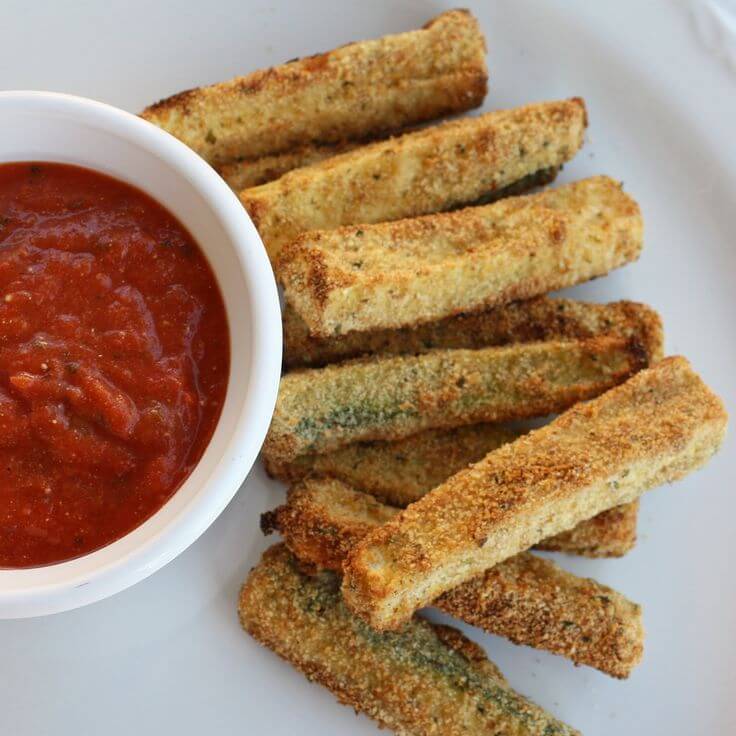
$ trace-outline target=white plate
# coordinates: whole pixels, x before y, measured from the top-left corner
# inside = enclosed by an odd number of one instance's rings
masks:
[[[630,298],[651,302],[664,315],[669,353],[684,353],[733,410],[736,393],[736,285],[736,146],[736,77],[707,7],[699,36],[687,5],[669,2],[470,3],[487,33],[492,79],[487,109],[576,94],[586,97],[590,114],[589,143],[564,172],[563,181],[603,172],[619,177],[644,206],[647,244],[641,261],[575,292],[599,300]],[[334,702],[333,697],[254,644],[238,627],[234,604],[240,583],[266,544],[257,531],[260,512],[278,503],[283,491],[257,468],[226,512],[195,545],[165,569],[126,592],[82,610],[38,620],[0,622],[0,733],[16,736],[165,734],[375,734],[375,725]],[[647,637],[644,662],[626,682],[617,682],[589,669],[473,631],[515,687],[588,735],[735,733],[736,729],[733,664],[736,659],[736,593],[729,561],[735,514],[733,440],[703,471],[672,487],[659,489],[644,497],[637,550],[620,561],[561,560],[566,568],[610,584],[643,604]],[[416,27],[446,7],[443,2],[246,2],[242,0],[168,3],[117,0],[103,4],[5,1],[1,11],[0,88],[45,88],[92,96],[135,111],[162,95],[358,39]]]

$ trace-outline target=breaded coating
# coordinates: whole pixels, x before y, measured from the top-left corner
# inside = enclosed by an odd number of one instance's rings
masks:
[[[510,640],[565,656],[577,664],[587,664],[615,677],[625,678],[640,660],[643,649],[643,632],[640,607],[610,588],[565,572],[552,562],[527,553],[521,553],[440,597],[434,604],[448,614]],[[287,503],[262,517],[262,527],[266,533],[276,530],[281,532],[289,549],[303,562],[341,572],[343,561],[352,548],[372,530],[394,517],[400,510],[379,503],[369,495],[357,492],[337,480],[310,478],[290,490]]]
[[[479,206],[491,204],[507,197],[517,197],[536,189],[540,189],[554,182],[562,169],[562,165],[539,169],[520,178],[504,186],[486,192],[476,199],[462,203],[451,209],[459,209],[469,206]]]
[[[354,149],[366,141],[351,141],[332,143],[314,143],[298,146],[281,153],[266,155],[255,158],[245,159],[223,164],[217,167],[217,171],[225,180],[234,192],[239,193],[244,189],[260,185],[276,179],[291,170],[317,163],[326,159]]]
[[[316,164],[291,171],[275,181],[243,191],[239,197],[255,223],[273,262],[283,246],[303,232],[336,228],[340,226],[389,221],[453,209],[469,204],[541,171],[554,170],[573,157],[582,144],[586,121],[585,105],[580,98],[536,104],[455,120],[359,148]]]
[[[580,339],[606,334],[636,339],[643,347],[651,363],[661,358],[663,350],[663,333],[661,317],[648,305],[627,301],[598,304],[541,296],[504,305],[481,312],[460,315],[433,322],[406,328],[347,333],[336,337],[320,338],[310,335],[307,326],[288,302],[283,311],[284,365],[286,369],[305,367],[319,367],[331,363],[377,353],[400,354],[415,354],[438,348],[464,348],[473,349],[506,344],[562,339]]]
[[[365,137],[480,106],[486,93],[485,41],[475,18],[468,11],[456,10],[439,15],[419,30],[351,44],[221,83],[176,94],[143,110],[142,117],[172,133],[209,162],[215,164],[284,152],[307,143],[328,143]]]
[[[727,416],[723,405],[694,372],[684,357],[667,358],[590,402],[578,404],[547,425],[491,452],[481,461],[456,475],[360,541],[346,560],[343,592],[350,607],[378,629],[397,627],[418,608],[487,569],[550,536],[569,529],[607,509],[636,500],[646,490],[681,477],[703,465],[719,447],[726,432]]]
[[[626,679],[642,659],[644,636],[641,607],[615,590],[592,579],[575,576],[550,561],[523,551],[442,595],[432,604],[451,616],[489,632],[502,636],[517,644],[523,644],[566,657],[578,665],[588,665],[615,678]]]
[[[379,441],[355,443],[330,453],[299,456],[292,462],[283,463],[266,459],[264,464],[269,475],[288,484],[298,482],[310,474],[333,476],[394,506],[403,507],[417,500],[456,472],[481,459],[489,452],[519,437],[519,432],[493,424],[477,424],[448,430],[427,430],[400,440],[387,442]]]
[[[539,550],[554,551],[594,558],[611,557],[622,557],[636,545],[639,504],[638,500],[633,502],[614,507],[578,524],[574,528],[543,540],[534,546]]]
[[[332,476],[395,507],[406,507],[455,474],[502,445],[517,438],[519,433],[493,424],[478,424],[449,430],[428,430],[398,441],[354,443],[331,453],[300,456],[292,462],[283,463],[264,460],[268,474],[288,484],[296,483],[311,474]],[[537,544],[540,549],[594,557],[619,557],[632,549],[636,541],[637,501],[602,513],[570,530]]]
[[[577,733],[511,689],[479,647],[451,627],[434,625],[417,616],[396,633],[376,633],[348,612],[340,596],[338,575],[325,571],[313,576],[304,573],[282,544],[268,549],[241,589],[238,612],[245,631],[301,671],[309,680],[318,682],[335,694],[340,702],[366,714],[400,736],[465,736],[487,734],[497,736],[572,736]]]
[[[438,350],[421,355],[380,357],[291,373],[282,377],[273,418],[263,449],[264,457],[273,462],[289,461],[302,454],[329,452],[356,441],[401,439],[426,429],[455,427],[482,422],[500,422],[556,413],[578,401],[598,395],[645,365],[645,357],[639,345],[618,337],[603,336],[580,341],[554,341],[470,350]]]
[[[267,155],[256,158],[240,160],[223,164],[215,168],[237,195],[244,189],[257,186],[277,179],[293,169],[309,166],[378,140],[374,138],[366,140],[351,140],[325,144],[315,143],[296,147],[282,153]],[[483,204],[487,201],[495,201],[507,196],[515,196],[528,191],[533,188],[543,186],[553,181],[558,173],[558,169],[544,169],[520,180],[514,184],[492,193],[477,204]],[[391,133],[381,137],[387,138],[391,135],[400,135],[408,131],[404,130]]]
[[[340,480],[328,477],[311,476],[289,489],[286,503],[261,515],[261,530],[267,535],[277,531],[282,535],[288,547],[301,561],[323,568],[340,572],[344,561],[354,546],[372,530],[388,522],[399,513],[400,509],[382,503],[369,494],[356,491]]]
[[[639,207],[621,188],[620,183],[603,175],[528,196],[507,198],[490,205],[372,225],[349,226],[333,230],[304,233],[283,248],[275,267],[287,301],[305,322],[311,334],[320,337],[337,336],[347,332],[397,328],[430,322],[460,313],[476,311],[571,286],[605,274],[638,258],[642,247],[643,224]]]

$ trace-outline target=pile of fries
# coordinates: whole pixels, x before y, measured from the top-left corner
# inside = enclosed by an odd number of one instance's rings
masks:
[[[246,631],[348,703],[400,734],[570,734],[576,732],[512,690],[480,648],[452,628],[432,624],[415,612],[428,604],[482,629],[625,679],[643,656],[641,606],[594,580],[582,579],[528,550],[542,549],[592,557],[621,557],[635,545],[639,495],[699,468],[720,447],[727,426],[725,408],[682,357],[663,358],[662,322],[653,308],[632,302],[593,304],[545,296],[548,292],[596,278],[639,258],[644,233],[639,206],[616,181],[602,175],[529,195],[523,192],[551,181],[583,144],[588,113],[579,97],[418,126],[481,105],[487,90],[484,37],[471,13],[445,12],[417,31],[359,43],[164,100],[145,110],[142,116],[172,132],[215,166],[235,190],[258,228],[284,292],[285,371],[263,455],[268,473],[290,485],[286,503],[262,518],[264,533],[280,532],[284,541],[268,550],[243,587],[238,611]],[[557,419],[526,433],[515,422],[554,414]]]

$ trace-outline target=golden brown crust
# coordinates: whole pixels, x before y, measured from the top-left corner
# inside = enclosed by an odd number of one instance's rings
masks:
[[[298,559],[325,569],[341,571],[343,562],[352,548],[373,529],[389,521],[398,513],[397,509],[383,504],[368,494],[353,491],[346,485],[336,479],[315,477],[306,479],[301,483],[290,488],[286,503],[261,516],[261,529],[266,535],[277,531],[283,535],[288,546]]]
[[[638,204],[622,191],[620,183],[600,175],[533,195],[507,198],[490,205],[396,221],[304,233],[283,247],[275,266],[287,302],[297,311],[315,337],[333,337],[344,333],[413,326],[465,312],[471,312],[561,289],[602,275],[638,258],[641,250],[643,226]]]
[[[399,130],[387,130],[382,135],[364,138],[344,140],[327,143],[320,142],[300,144],[280,153],[270,154],[252,158],[242,158],[215,166],[216,170],[237,195],[245,189],[261,185],[279,178],[294,169],[312,165],[371,143],[394,136],[401,135],[417,128],[412,127]],[[551,182],[556,177],[557,171],[541,172],[536,181],[521,184],[520,194],[535,186],[542,186]],[[516,193],[509,189],[503,196],[510,196]]]
[[[619,383],[646,364],[646,354],[639,343],[616,337],[603,336],[581,341],[554,341],[470,350],[439,350],[416,356],[379,357],[286,374],[281,381],[275,410],[262,453],[270,461],[287,462],[302,454],[329,452],[356,441],[400,439],[429,428],[448,428],[483,422],[500,422],[555,413],[583,399],[590,398]]]
[[[543,103],[455,120],[370,145],[288,173],[276,180],[241,192],[241,200],[254,222],[273,261],[281,248],[303,232],[408,218],[452,209],[469,204],[540,171],[557,168],[572,157],[582,144],[585,125],[585,108],[582,99],[574,99]]]
[[[536,545],[536,549],[561,552],[595,558],[604,557],[621,557],[632,549],[636,543],[639,502],[635,501],[603,512],[586,521],[580,523],[572,529],[543,540]]]
[[[312,474],[333,477],[388,504],[401,508],[413,503],[457,472],[480,460],[488,453],[517,438],[521,434],[496,425],[480,424],[448,430],[428,430],[398,441],[355,443],[331,453],[301,456],[289,463],[275,462],[265,459],[266,469],[270,476],[289,484],[294,484]],[[593,557],[620,557],[632,549],[636,541],[637,501],[602,513],[570,530],[543,541],[537,547],[541,549]]]
[[[282,153],[273,154],[226,163],[216,167],[218,172],[236,194],[244,189],[260,185],[276,179],[291,170],[316,163],[354,149],[367,142],[354,140],[332,143],[314,143],[297,146]]]
[[[301,573],[286,549],[280,544],[268,550],[243,586],[238,604],[241,626],[257,640],[303,672],[309,679],[326,686],[341,702],[365,713],[400,736],[466,736],[471,733],[505,736],[572,736],[577,733],[510,689],[478,647],[448,626],[437,627],[417,616],[398,633],[382,634],[374,632],[348,613],[340,598],[338,580],[331,572],[309,577]]]
[[[640,609],[618,593],[593,581],[579,578],[560,569],[552,562],[524,553],[499,564],[491,570],[442,596],[435,604],[446,613],[517,643],[560,654],[579,664],[587,664],[616,677],[626,677],[640,660],[643,649],[643,634]],[[295,557],[318,567],[339,571],[350,550],[371,531],[395,516],[400,509],[388,507],[336,480],[327,478],[310,478],[290,490],[287,503],[264,516],[264,532],[279,531]]]
[[[284,348],[284,368],[315,367],[372,354],[415,354],[434,349],[476,349],[495,345],[565,339],[581,339],[607,334],[635,339],[643,345],[649,364],[661,359],[663,349],[663,332],[661,319],[655,310],[646,305],[628,301],[599,304],[541,296],[500,306],[486,311],[460,315],[413,327],[363,332],[352,332],[332,338],[318,338],[310,335],[306,324],[287,302],[283,314]]]
[[[506,678],[497,666],[489,659],[481,646],[467,638],[458,630],[448,625],[432,623],[432,628],[438,639],[451,650],[455,651],[467,660],[488,673],[493,678],[503,684],[507,684]]]
[[[399,625],[412,611],[449,589],[542,540],[616,505],[632,502],[648,488],[678,479],[704,464],[721,445],[728,419],[722,403],[692,370],[686,360],[678,357],[665,359],[594,400],[573,407],[552,422],[487,455],[485,459],[458,474],[363,539],[351,553],[345,565],[344,595],[350,606],[379,629]]]
[[[563,570],[552,562],[527,553],[520,553],[442,595],[433,604],[448,615],[508,639],[514,643],[527,645],[567,657],[576,664],[588,665],[616,678],[625,679],[642,659],[644,633],[641,618],[641,608],[614,590],[591,579],[580,578]]]
[[[295,483],[310,474],[330,475],[393,506],[403,507],[417,500],[456,472],[479,460],[492,450],[515,439],[520,433],[507,428],[490,424],[480,424],[448,430],[427,430],[398,441],[354,443],[331,453],[300,456],[290,463],[273,462],[265,458],[266,469],[270,476],[289,484]]]
[[[213,165],[244,158],[250,159],[283,152],[308,143],[331,143],[378,134],[411,124],[467,110],[480,105],[486,94],[485,42],[475,18],[466,11],[451,11],[437,16],[421,30],[355,43],[207,87],[188,90],[165,99],[145,109],[141,116],[176,136]]]

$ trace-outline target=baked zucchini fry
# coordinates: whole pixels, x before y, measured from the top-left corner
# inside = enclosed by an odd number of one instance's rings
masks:
[[[265,461],[266,470],[272,476],[290,485],[302,480],[309,474],[327,475],[338,479],[355,488],[399,508],[406,507],[467,466],[482,459],[489,452],[518,437],[519,433],[491,424],[478,424],[449,430],[430,430],[393,442],[375,442],[355,443],[331,453],[300,456],[290,463]],[[629,551],[636,541],[637,502],[603,512],[592,519],[580,523],[575,529],[564,532],[540,543],[538,548],[592,557],[619,557]]]
[[[281,380],[275,410],[262,452],[269,461],[289,461],[302,454],[329,452],[356,441],[400,439],[429,428],[448,428],[483,422],[500,422],[556,413],[574,403],[599,394],[622,381],[645,364],[645,357],[639,345],[621,338],[604,336],[582,341],[554,341],[470,350],[439,350],[421,355],[379,357],[286,374]]]
[[[259,231],[270,257],[274,260],[282,246],[305,231],[337,228],[343,225],[382,222],[448,210],[466,205],[539,172],[557,168],[574,156],[582,144],[586,120],[585,106],[580,98],[543,103],[456,120],[362,147],[319,163],[289,172],[277,180],[242,192],[241,199]]]
[[[324,144],[317,143],[296,147],[282,153],[267,155],[251,159],[243,159],[217,166],[216,169],[237,195],[245,188],[254,187],[275,180],[291,170],[314,164],[349,151],[376,140],[375,138],[361,141],[355,140]],[[558,173],[558,169],[545,169],[521,180],[515,184],[493,193],[484,199],[495,201],[506,196],[515,196],[526,192],[535,187],[543,186],[553,181]],[[401,135],[407,130],[391,132],[391,135]],[[480,200],[475,204],[482,204],[487,202]]]
[[[278,545],[266,551],[259,565],[251,572],[242,589],[239,601],[240,623],[250,635],[301,671],[307,678],[328,688],[342,703],[360,711],[402,736],[466,736],[470,734],[493,734],[497,736],[571,736],[577,733],[511,689],[480,648],[452,627],[434,625],[417,616],[397,633],[376,633],[349,613],[341,599],[338,575],[325,571],[312,576],[304,573],[284,546]]]
[[[490,205],[405,220],[304,233],[283,248],[275,268],[287,300],[306,323],[311,334],[327,338],[349,332],[402,327],[430,322],[463,312],[471,312],[571,286],[602,275],[637,258],[641,252],[643,227],[638,205],[623,192],[618,182],[600,175],[530,196],[507,198]]]
[[[282,153],[266,155],[250,159],[245,159],[216,166],[218,172],[235,192],[239,193],[244,189],[260,185],[276,179],[291,170],[310,165],[351,150],[365,143],[358,141],[347,141],[338,143],[314,143],[296,147]]]
[[[284,152],[307,143],[328,143],[365,137],[476,107],[482,103],[487,89],[484,39],[475,18],[468,11],[456,10],[438,15],[420,30],[352,44],[221,83],[176,94],[145,109],[141,115],[181,140],[212,164]]]
[[[606,586],[565,572],[552,562],[527,553],[521,553],[440,597],[434,604],[448,614],[513,641],[564,656],[576,663],[589,665],[615,677],[625,678],[640,660],[643,649],[643,632],[640,607]],[[339,572],[348,553],[367,533],[394,517],[400,510],[379,503],[369,495],[354,491],[339,481],[327,478],[310,478],[290,490],[287,503],[262,517],[262,527],[266,533],[276,530],[282,534],[289,549],[302,561]]]
[[[612,557],[622,557],[636,545],[639,500],[614,507],[578,524],[574,528],[545,539],[535,545],[536,549],[559,552],[593,558]]]
[[[591,402],[575,406],[549,424],[487,455],[483,460],[456,475],[360,541],[346,560],[343,592],[350,606],[379,630],[398,626],[416,609],[489,568],[548,537],[571,528],[605,510],[637,499],[645,490],[679,478],[703,465],[721,445],[728,419],[722,403],[693,371],[685,358],[666,358]]]
[[[293,484],[312,474],[333,476],[356,488],[397,507],[404,507],[417,500],[456,472],[481,459],[489,452],[517,438],[520,433],[494,424],[478,424],[447,430],[426,430],[403,439],[389,442],[378,441],[354,443],[331,453],[304,455],[285,463],[266,459],[264,464],[269,475],[288,484]]]
[[[321,338],[310,335],[306,324],[288,303],[283,312],[284,368],[316,367],[370,354],[415,354],[438,348],[451,349],[461,348],[474,349],[498,345],[560,339],[582,339],[604,334],[633,338],[641,344],[651,363],[661,358],[663,349],[663,332],[661,319],[655,310],[646,305],[628,301],[599,304],[543,296],[512,303],[481,312],[460,315],[433,322],[405,328],[348,333],[337,337]]]

